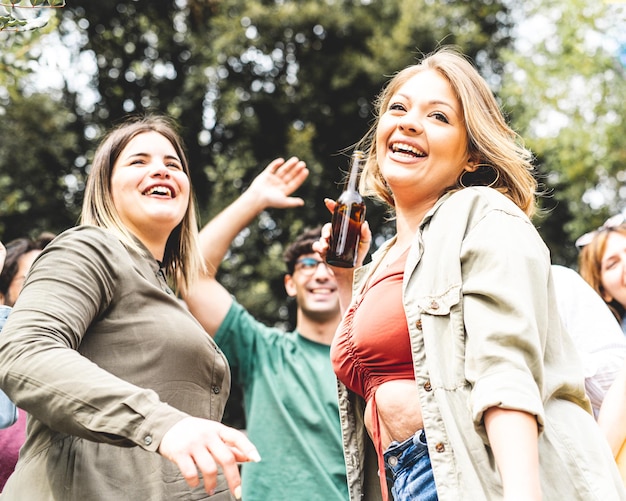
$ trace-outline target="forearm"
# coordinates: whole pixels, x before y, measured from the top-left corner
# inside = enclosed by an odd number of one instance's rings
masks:
[[[238,234],[250,224],[266,206],[262,198],[258,196],[251,190],[247,190],[239,197],[203,227],[200,233],[200,243],[203,256],[207,265],[209,274],[214,275],[221,262],[224,258],[232,242]]]
[[[291,195],[304,181],[308,175],[308,171],[304,162],[295,157],[291,157],[286,162],[283,158],[278,158],[271,162],[253,181],[248,189],[239,197],[205,226],[200,233],[202,252],[210,274],[213,276],[227,252],[233,239],[245,228],[249,225],[258,214],[267,208],[292,208],[300,206],[304,203],[302,199]]]
[[[484,419],[485,428],[502,480],[505,500],[542,500],[539,475],[538,438],[538,427],[535,417],[525,412],[492,407],[485,412]]]
[[[349,306],[352,300],[352,293],[354,269],[345,269],[334,267],[333,269],[338,289],[340,310],[342,315],[343,315]]]

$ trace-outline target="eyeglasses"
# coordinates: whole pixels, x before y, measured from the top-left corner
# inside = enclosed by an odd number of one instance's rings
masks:
[[[310,275],[314,274],[317,270],[320,264],[324,265],[328,271],[330,271],[325,262],[311,257],[306,257],[298,259],[295,263],[294,271],[300,271],[304,275]]]
[[[597,234],[605,231],[609,231],[617,228],[626,222],[626,214],[622,212],[611,217],[606,220],[603,225],[596,229],[590,232],[584,234],[576,240],[575,244],[578,249],[580,249],[591,243]]]

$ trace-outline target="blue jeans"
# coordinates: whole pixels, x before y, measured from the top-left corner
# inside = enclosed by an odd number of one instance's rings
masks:
[[[415,435],[402,442],[392,442],[384,453],[385,466],[388,483],[392,484],[392,494],[395,501],[437,501],[438,498],[424,431],[419,429]]]

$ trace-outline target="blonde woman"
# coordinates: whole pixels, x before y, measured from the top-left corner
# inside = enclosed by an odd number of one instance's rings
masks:
[[[561,326],[553,283],[549,252],[529,219],[535,208],[536,184],[532,174],[531,156],[507,124],[487,84],[461,53],[444,47],[415,65],[397,73],[383,90],[377,103],[378,115],[370,135],[365,138],[369,155],[361,180],[363,192],[387,203],[395,216],[397,235],[376,252],[371,263],[355,271],[335,268],[344,315],[330,351],[334,369],[342,383],[339,397],[351,499],[383,499],[431,501],[532,500],[623,500],[626,495],[609,450],[592,415],[585,391],[582,367],[573,342]],[[359,260],[364,258],[372,233],[364,226]],[[322,255],[327,250],[328,226],[316,248]]]

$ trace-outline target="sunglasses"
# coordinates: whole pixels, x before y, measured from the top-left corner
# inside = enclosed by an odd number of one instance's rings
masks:
[[[596,235],[605,231],[609,231],[618,228],[626,222],[626,217],[625,213],[619,213],[609,218],[604,222],[602,226],[590,232],[584,234],[576,240],[575,244],[578,249],[580,249],[592,242]]]
[[[329,270],[325,262],[311,257],[303,257],[305,258],[298,259],[295,263],[294,270],[300,272],[305,275],[312,275],[317,270],[319,265],[322,264]]]

